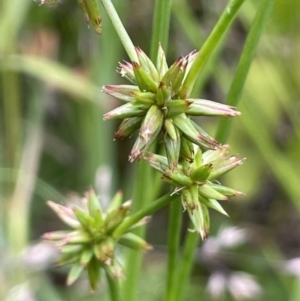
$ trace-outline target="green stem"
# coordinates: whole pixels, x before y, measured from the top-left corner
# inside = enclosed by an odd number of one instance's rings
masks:
[[[112,276],[109,272],[106,272],[106,275],[109,288],[110,296],[111,301],[120,301],[120,281]]]
[[[169,226],[168,239],[168,267],[166,289],[166,300],[172,300],[172,292],[174,291],[174,287],[176,276],[176,265],[178,261],[179,257],[178,251],[179,247],[182,216],[181,202],[172,202],[170,208]],[[156,0],[155,7],[153,22],[153,27],[151,45],[150,57],[152,61],[156,60],[158,49],[159,43],[161,43],[163,50],[167,53],[168,42],[170,22],[171,8],[172,4],[172,0]]]
[[[188,232],[187,235],[185,242],[183,254],[182,259],[178,267],[177,266],[178,270],[176,281],[174,288],[174,299],[171,300],[173,301],[177,301],[182,300],[182,296],[186,287],[192,267],[197,245],[198,245],[200,237],[199,234],[192,232]],[[191,222],[190,224],[190,228],[194,228]]]
[[[123,234],[131,227],[139,221],[144,217],[152,214],[168,204],[178,198],[178,195],[176,195],[170,196],[168,193],[160,198],[152,202],[146,207],[141,209],[132,215],[127,219],[118,227],[115,229],[112,235],[116,240],[118,238]]]
[[[161,43],[163,50],[167,51],[168,46],[169,26],[170,22],[171,8],[172,0],[156,0],[153,20],[152,35],[150,54],[151,61],[155,61],[157,56],[158,48],[159,43]]]
[[[233,106],[237,105],[244,87],[247,76],[259,42],[262,33],[264,29],[269,15],[274,3],[274,0],[266,0],[262,2],[260,7],[257,12],[252,24],[243,49],[237,68],[228,96],[226,103]],[[220,123],[216,135],[216,139],[222,143],[226,141],[229,135],[230,126],[233,120],[223,118]]]
[[[147,207],[151,200],[151,185],[153,177],[151,168],[147,164],[143,161],[138,164],[137,169],[135,176],[134,183],[135,183],[133,195],[133,199],[132,210],[133,214],[137,213]],[[136,300],[138,283],[140,276],[142,259],[143,257],[143,251],[129,250],[127,255],[126,262],[126,280],[124,283],[122,295],[124,301],[131,300],[133,301]],[[144,238],[146,231],[145,227],[140,227],[133,232],[139,236]],[[145,212],[144,215],[140,215],[140,219],[141,218],[149,213]],[[133,222],[134,218],[130,221]]]
[[[137,62],[138,58],[136,53],[135,48],[130,38],[121,21],[111,1],[109,0],[101,0],[102,4],[106,11],[122,43],[128,55],[131,60]]]
[[[202,69],[206,62],[208,58],[212,53],[215,49],[218,44],[222,39],[222,37],[226,32],[228,28],[235,16],[237,12],[245,0],[231,0],[224,10],[222,14],[210,35],[205,42],[198,54],[183,84],[179,94],[181,98],[185,98],[190,95],[194,85],[199,73]]]
[[[147,206],[151,202],[152,189],[151,185],[153,178],[153,173],[150,167],[145,162],[141,162],[138,167],[137,175],[135,180],[136,188],[133,199],[133,212],[138,212]],[[123,288],[122,296],[125,301],[129,300],[132,301],[136,300],[137,291],[137,287],[142,259],[142,252],[136,251],[129,251],[128,256],[126,261],[127,265],[126,270],[126,281]],[[158,40],[163,39],[166,47],[168,35],[168,26],[166,21],[169,20],[170,9],[166,9],[168,7],[167,3],[171,0],[162,0],[158,1],[157,5],[162,4],[165,9],[161,12],[160,13],[160,18],[157,19],[153,35],[157,37],[156,40],[152,37],[152,44],[158,44]],[[143,237],[145,234],[145,227],[142,227],[135,231],[139,236]],[[122,32],[118,33],[122,40],[122,36],[128,37],[124,32],[125,31],[119,23],[118,28],[122,28]],[[164,26],[159,25],[164,21]],[[153,212],[152,210],[151,212],[142,214],[149,214]],[[163,16],[163,12],[168,14]],[[101,1],[106,3],[109,1]],[[132,52],[128,52],[129,56]],[[134,55],[136,58],[136,54],[134,51]],[[154,210],[158,210],[155,207]],[[132,58],[131,58],[133,60],[137,60]],[[114,16],[115,20],[116,16]],[[113,22],[113,18],[111,18]],[[138,218],[144,217],[142,216]]]
[[[179,257],[179,253],[180,239],[182,220],[182,207],[181,202],[172,202],[170,205],[169,228],[168,229],[168,262],[167,281],[166,296],[165,300],[170,301],[174,300],[177,282],[177,272]]]

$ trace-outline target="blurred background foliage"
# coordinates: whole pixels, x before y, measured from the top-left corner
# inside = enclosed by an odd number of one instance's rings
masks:
[[[90,294],[87,283],[83,278],[70,288],[65,286],[66,271],[50,265],[56,253],[49,245],[40,243],[41,233],[61,228],[61,224],[46,206],[46,200],[51,199],[58,202],[75,200],[92,184],[104,202],[117,189],[123,189],[128,200],[135,184],[132,180],[137,163],[129,164],[127,158],[133,140],[113,141],[113,136],[117,123],[111,121],[103,123],[102,114],[115,106],[117,101],[101,93],[102,84],[122,83],[123,79],[115,72],[119,61],[128,59],[111,25],[103,12],[103,34],[100,36],[86,24],[82,13],[74,1],[62,0],[53,6],[41,5],[31,0],[3,0],[0,4],[0,293],[0,300],[26,301],[106,300],[106,283],[102,284],[97,294]],[[300,128],[300,0],[277,0],[262,38],[239,103],[242,116],[234,120],[229,139],[232,152],[247,158],[245,164],[223,179],[228,185],[245,192],[245,196],[232,200],[224,206],[231,218],[212,213],[212,228],[210,237],[197,249],[191,281],[186,287],[184,300],[300,300]],[[209,61],[199,77],[194,93],[196,97],[225,102],[248,31],[260,0],[247,0],[222,45]],[[215,0],[173,0],[168,57],[169,62],[201,46],[223,10],[225,3]],[[147,238],[154,246],[154,250],[146,254],[139,290],[140,301],[162,300],[164,286],[168,209],[156,213],[148,227]],[[149,53],[154,1],[132,0],[115,0],[114,3],[134,43]],[[220,120],[216,118],[203,118],[199,121],[213,136]],[[188,219],[184,219],[183,239],[187,230]]]

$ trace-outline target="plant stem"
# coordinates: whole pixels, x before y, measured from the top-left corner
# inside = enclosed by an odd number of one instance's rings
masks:
[[[245,0],[231,0],[224,10],[213,30],[205,42],[198,54],[185,80],[179,93],[181,98],[183,99],[189,96],[192,90],[199,73],[202,69],[206,62],[208,58],[212,53],[215,49],[222,37],[226,32],[228,28],[235,16],[237,12]]]
[[[165,301],[173,301],[175,297],[174,293],[176,289],[177,281],[177,272],[176,272],[179,259],[179,254],[180,239],[182,220],[182,207],[181,202],[175,202],[170,203],[170,212],[168,230],[168,262],[167,281],[166,296]]]
[[[171,8],[172,0],[156,0],[153,20],[152,35],[150,54],[151,61],[155,61],[157,56],[158,48],[159,43],[161,43],[163,50],[167,51],[168,46],[169,26],[170,22]]]
[[[178,267],[178,271],[173,293],[174,297],[171,301],[177,301],[182,300],[182,296],[185,288],[187,284],[189,276],[191,272],[192,267],[197,245],[198,245],[200,238],[199,234],[192,232],[188,232],[185,241],[184,249],[182,259]],[[190,224],[190,228],[194,228],[191,222]]]
[[[152,214],[168,204],[172,202],[176,203],[178,202],[173,202],[174,201],[178,198],[178,195],[169,196],[171,195],[167,194],[152,202],[146,207],[141,209],[132,215],[127,219],[118,227],[115,229],[112,235],[115,239],[119,238],[122,234],[124,234],[127,230],[144,217]],[[181,205],[179,201],[178,203],[180,204]]]
[[[148,165],[143,161],[138,164],[137,169],[135,176],[134,183],[136,183],[135,187],[133,194],[133,202],[132,211],[135,217],[135,212],[138,216],[140,211],[147,207],[151,200],[151,191],[152,171]],[[143,255],[143,251],[129,250],[127,254],[125,272],[126,270],[126,280],[123,287],[122,296],[124,301],[129,300],[135,301],[137,297],[137,292],[139,276],[141,271],[141,266]],[[141,237],[145,236],[146,231],[145,227],[140,227],[133,232]],[[149,213],[144,212],[145,215],[140,215],[141,218],[147,215]],[[132,225],[129,221],[127,226]],[[132,223],[134,220],[134,216],[131,221]]]
[[[120,281],[118,281],[118,279],[113,278],[113,276],[108,272],[106,272],[106,275],[109,288],[110,296],[111,301],[119,301],[120,299]]]
[[[133,61],[138,62],[138,58],[136,53],[135,48],[130,38],[121,21],[111,1],[109,0],[101,0],[102,4],[106,11],[122,43],[128,55],[132,62]]]
[[[252,24],[243,49],[237,68],[236,72],[229,91],[226,103],[229,105],[235,106],[237,105],[244,87],[247,76],[259,42],[262,33],[264,29],[269,15],[274,3],[274,0],[264,0],[261,4],[257,12]],[[216,138],[219,142],[223,143],[227,140],[232,120],[223,118],[220,123],[217,131]]]

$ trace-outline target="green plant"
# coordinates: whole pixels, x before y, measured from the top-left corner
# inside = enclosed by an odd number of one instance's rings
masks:
[[[84,210],[65,207],[54,203],[48,203],[68,225],[77,229],[72,232],[57,232],[45,234],[44,238],[58,241],[62,255],[59,264],[73,264],[67,283],[72,284],[87,266],[91,286],[93,290],[97,289],[99,268],[105,269],[107,276],[112,300],[136,300],[137,282],[141,268],[142,250],[150,248],[144,239],[144,227],[135,229],[134,225],[147,216],[154,213],[163,206],[170,205],[170,212],[168,242],[168,266],[165,301],[181,300],[183,287],[179,282],[186,283],[191,269],[191,263],[199,237],[197,233],[188,233],[182,257],[178,250],[180,236],[182,213],[179,196],[190,217],[193,226],[203,239],[207,237],[210,228],[208,207],[226,214],[218,201],[227,200],[227,196],[240,195],[240,192],[221,185],[215,178],[243,163],[243,159],[227,156],[228,146],[219,144],[225,142],[229,128],[225,118],[220,124],[216,140],[208,135],[193,118],[197,116],[222,116],[226,118],[241,115],[235,107],[245,82],[246,76],[273,1],[265,0],[259,9],[249,36],[226,104],[191,97],[198,76],[204,69],[205,64],[218,48],[244,0],[233,0],[229,2],[216,25],[199,52],[195,51],[178,59],[168,67],[164,50],[167,54],[169,22],[172,1],[157,1],[155,12],[150,58],[139,48],[134,46],[121,22],[111,1],[101,0],[102,4],[109,17],[131,61],[120,64],[119,74],[131,81],[132,85],[107,85],[102,88],[104,92],[125,102],[125,104],[105,114],[104,119],[119,118],[123,120],[115,134],[115,138],[131,137],[135,131],[139,132],[130,154],[130,162],[146,159],[134,164],[139,165],[135,183],[135,191],[131,194],[133,198],[132,213],[127,216],[129,209],[128,202],[122,205],[119,197],[116,207],[113,201],[107,214],[102,214],[102,210],[95,195],[90,191],[87,196],[87,204]],[[135,253],[128,253],[125,269],[126,280],[122,285],[115,279],[122,274],[113,270],[117,261],[115,251],[117,242],[139,250]],[[29,58],[15,56],[3,63],[10,68],[17,68],[40,78],[45,76],[37,64]],[[162,174],[164,180],[174,186],[175,190],[158,199],[150,192],[153,182],[151,166]],[[90,0],[81,0],[80,4],[88,21],[94,26],[97,33],[101,32],[101,17],[97,2]],[[77,91],[90,100],[99,92],[96,87],[87,83],[80,84],[78,79]],[[68,81],[55,80],[67,91],[74,91]],[[157,144],[163,141],[164,149],[159,151]],[[40,60],[40,66],[47,66],[47,62]],[[112,222],[116,222],[113,227],[107,226]],[[56,1],[41,2],[52,4]],[[57,69],[51,71],[54,75]],[[13,224],[10,228],[12,234]],[[175,270],[178,262],[179,268]]]

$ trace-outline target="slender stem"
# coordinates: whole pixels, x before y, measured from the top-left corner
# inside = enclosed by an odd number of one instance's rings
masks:
[[[121,21],[111,1],[109,0],[101,0],[102,4],[106,11],[122,43],[128,55],[131,60],[137,62],[138,58],[136,53],[135,48],[130,38]]]
[[[170,301],[174,300],[175,296],[175,292],[177,283],[177,272],[179,257],[179,253],[180,239],[182,220],[182,207],[181,202],[172,202],[170,205],[169,228],[168,229],[168,262],[167,281],[166,296],[165,300]]]
[[[212,53],[215,49],[222,37],[226,32],[228,28],[235,16],[237,12],[245,0],[231,0],[225,8],[222,14],[210,35],[205,42],[195,60],[183,84],[179,94],[181,98],[185,98],[190,95],[194,85],[199,73],[205,64],[208,58]]]
[[[111,301],[120,301],[120,281],[117,280],[119,279],[115,279],[109,272],[106,272],[106,276],[109,288],[110,296]]]
[[[136,188],[133,199],[133,212],[139,212],[144,207],[151,201],[151,193],[152,171],[150,167],[145,164],[145,162],[141,162],[138,167],[136,182]],[[132,301],[136,300],[137,286],[142,258],[142,252],[134,251],[130,251],[127,256],[126,281],[125,281],[122,293],[122,297],[125,301],[129,300]],[[128,54],[132,61],[137,61],[137,56],[132,43],[110,1],[108,0],[101,0],[108,14],[111,19],[122,42]],[[158,40],[163,36],[166,44],[168,33],[168,28],[166,20],[169,20],[170,8],[168,14],[169,15],[159,15],[161,16],[157,22],[159,23],[164,22],[165,25],[162,27],[157,23],[155,29],[156,34],[155,34]],[[141,227],[136,232],[139,236],[145,236],[145,228]],[[137,218],[139,219],[145,215],[152,213],[153,211],[148,212],[146,212],[141,216]],[[171,0],[162,0],[157,2],[162,2],[165,4]],[[117,229],[116,234],[119,235],[123,230]],[[167,10],[163,9],[165,13]],[[169,6],[163,6],[166,8]],[[155,207],[154,210],[158,210]]]
[[[141,209],[132,215],[126,220],[118,227],[113,232],[112,236],[117,239],[131,227],[140,220],[144,217],[150,215],[155,212],[157,211],[171,202],[172,202],[178,198],[178,195],[176,195],[170,196],[168,193],[160,198],[150,203],[148,206]],[[180,202],[173,202],[175,203],[179,203],[180,205]]]
[[[243,49],[232,84],[228,95],[226,103],[230,105],[236,106],[240,98],[250,67],[251,63],[253,59],[261,36],[266,24],[269,15],[274,3],[274,0],[264,0],[261,4],[257,12],[252,24]],[[231,127],[232,120],[223,118],[220,123],[216,135],[216,139],[222,143],[226,141],[229,135],[230,125]]]
[[[137,171],[135,175],[134,183],[135,183],[133,195],[133,201],[132,210],[133,214],[137,213],[144,208],[146,208],[151,201],[151,183],[153,178],[152,173],[150,166],[146,165],[146,162],[142,161],[137,165]],[[141,269],[141,265],[143,256],[143,252],[134,250],[128,250],[126,261],[126,280],[123,287],[122,296],[124,301],[131,300],[133,301],[136,300],[138,283],[140,275]],[[140,227],[133,232],[139,236],[144,238],[146,231],[145,227]],[[138,220],[149,213],[144,212],[145,215],[141,214]],[[134,218],[130,221],[133,222]]]
[[[182,259],[178,267],[178,271],[176,281],[174,288],[174,299],[171,300],[173,301],[178,301],[182,300],[182,296],[190,275],[196,250],[196,248],[199,242],[200,237],[199,234],[193,232],[189,232],[187,235],[185,242],[183,254]],[[191,222],[190,228],[194,227],[193,226]]]
[[[172,300],[176,276],[176,266],[179,259],[179,255],[178,253],[180,241],[180,235],[182,216],[182,208],[180,202],[172,202],[170,208],[169,226],[168,237],[168,267],[166,289],[166,300]],[[169,35],[170,19],[171,12],[172,0],[156,0],[155,7],[153,22],[153,32],[152,36],[150,56],[153,62],[157,58],[158,46],[160,42],[165,52],[167,52],[168,40]]]
[[[150,57],[153,62],[156,59],[158,50],[159,43],[161,43],[163,50],[167,51],[168,44],[169,28],[170,21],[171,9],[172,0],[156,0],[155,5],[153,21],[152,34],[151,46],[150,53]]]

